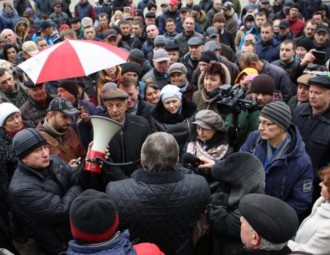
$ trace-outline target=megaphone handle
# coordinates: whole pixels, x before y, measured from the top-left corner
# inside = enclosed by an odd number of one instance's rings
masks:
[[[133,165],[139,162],[141,160],[139,159],[135,161],[133,161],[122,163],[118,163],[110,162],[106,160],[105,159],[100,157],[96,157],[96,162],[100,162],[100,161],[107,165],[112,166],[119,166],[117,167],[129,166]],[[95,159],[91,159],[89,160],[93,160]]]

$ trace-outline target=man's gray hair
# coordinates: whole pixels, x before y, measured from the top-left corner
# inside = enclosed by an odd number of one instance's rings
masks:
[[[141,151],[141,161],[142,159],[144,169],[150,172],[170,171],[174,171],[179,155],[179,147],[174,137],[170,134],[163,132],[157,132],[148,136],[143,145]]]
[[[277,251],[278,251],[284,248],[287,244],[287,242],[275,244],[265,239],[259,235],[260,239],[259,249],[261,250],[274,251],[272,250]]]

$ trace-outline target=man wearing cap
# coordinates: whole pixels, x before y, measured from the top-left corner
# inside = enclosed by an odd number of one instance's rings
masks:
[[[7,70],[4,68],[0,68],[0,103],[7,102],[13,103],[16,107],[21,107],[21,106],[27,99],[27,94],[21,86],[15,82],[13,75]]]
[[[140,158],[140,151],[143,143],[150,133],[150,129],[148,121],[142,117],[127,113],[128,105],[128,99],[129,95],[123,90],[115,88],[107,90],[102,96],[102,98],[104,105],[107,110],[107,115],[112,119],[123,124],[124,128],[112,138],[109,144],[109,148],[110,156],[108,160],[117,163],[121,163],[134,162],[131,165],[122,167],[113,166],[109,167],[111,176],[109,177],[112,181],[125,178],[125,176],[130,176],[134,171],[140,167],[140,163],[138,161]]]
[[[159,49],[165,49],[166,45],[167,45],[167,41],[168,41],[166,37],[162,35],[157,35],[154,40],[153,45],[154,43],[154,47],[153,51],[152,51],[147,54],[147,60],[148,58],[149,62],[152,62],[153,57],[153,53]]]
[[[117,253],[128,254],[145,255],[147,252],[155,255],[164,255],[155,244],[147,243],[141,243],[133,245],[129,239],[130,235],[128,230],[119,230],[120,219],[114,201],[105,193],[90,189],[80,194],[73,202],[70,209],[70,220],[71,232],[74,239],[69,242],[68,252],[65,254],[72,255],[84,253],[95,254],[103,253],[106,254],[119,254]]]
[[[50,45],[52,45],[61,42],[62,40],[60,35],[54,27],[54,23],[52,21],[44,20],[40,22],[40,35],[36,33],[35,33],[32,38],[35,42],[36,37],[39,36],[43,37],[47,40],[47,44]]]
[[[235,39],[236,33],[238,29],[238,18],[236,13],[235,12],[234,7],[232,3],[227,1],[223,6],[223,12],[226,20],[225,27],[229,33],[232,37],[233,41]]]
[[[39,52],[38,47],[36,43],[32,41],[27,41],[22,44],[22,55],[23,61],[24,61],[32,57],[38,53]]]
[[[299,216],[303,217],[306,211],[312,203],[313,187],[313,169],[311,161],[305,149],[305,145],[297,127],[291,123],[292,119],[291,111],[288,105],[281,101],[276,101],[270,103],[263,107],[260,113],[258,130],[251,133],[247,139],[246,143],[242,145],[240,151],[245,151],[254,154],[262,163],[264,167],[266,175],[265,192],[268,195],[279,198],[289,204],[296,212]]]
[[[199,37],[203,38],[203,35],[195,31],[195,22],[194,18],[190,17],[188,17],[184,19],[183,24],[183,32],[179,33],[174,39],[174,42],[180,46],[180,50],[181,56],[185,55],[188,51],[188,47],[187,43],[190,38],[195,37]]]
[[[70,21],[71,28],[75,31],[77,38],[79,39],[83,38],[83,28],[81,24],[81,18],[79,17],[73,17],[75,18],[71,18]]]
[[[248,194],[243,196],[239,204],[239,210],[241,214],[241,239],[247,250],[241,254],[267,254],[280,255],[291,254],[291,250],[287,246],[288,241],[294,236],[299,226],[299,221],[297,215],[293,209],[285,203],[279,199],[262,194]]]
[[[44,120],[38,124],[37,128],[41,133],[47,141],[49,145],[49,151],[50,155],[56,155],[68,163],[70,163],[71,160],[81,158],[85,156],[86,152],[80,139],[78,135],[75,130],[71,126],[71,116],[80,113],[68,100],[61,98],[56,98],[51,101],[49,106],[47,110],[47,114]]]
[[[294,35],[295,37],[299,37],[303,32],[305,26],[305,22],[300,18],[300,12],[301,8],[299,4],[298,3],[294,3],[290,8],[288,18],[283,20],[290,22],[289,23],[290,25],[290,30]]]
[[[161,90],[167,83],[168,85],[168,75],[169,61],[170,59],[168,54],[166,50],[164,49],[160,49],[156,51],[155,50],[153,57],[153,62],[154,68],[153,68],[142,77],[142,81],[145,83],[148,81],[153,81]]]
[[[293,39],[294,37],[293,33],[290,30],[290,23],[289,25],[288,21],[281,21],[279,24],[279,32],[277,36],[276,34],[276,38],[281,42],[288,39]]]
[[[56,24],[57,28],[58,30],[62,24],[69,24],[70,20],[70,19],[67,13],[63,12],[62,9],[61,3],[55,3],[54,2],[53,7],[54,12],[50,14],[49,18]]]
[[[121,228],[130,230],[131,235],[131,239],[139,238],[139,241],[144,242],[146,241],[154,243],[166,254],[188,255],[193,254],[192,237],[193,230],[202,212],[204,211],[209,200],[210,194],[209,186],[203,176],[195,175],[185,174],[176,166],[179,155],[179,147],[174,137],[168,133],[162,132],[158,132],[150,135],[143,144],[141,151],[141,163],[143,167],[133,173],[132,178],[109,183],[106,188],[106,193],[114,200],[121,222]]]
[[[282,41],[280,45],[280,59],[278,60],[273,61],[272,64],[273,64],[280,67],[288,73],[289,77],[294,69],[295,70],[299,64],[299,62],[295,57],[296,49],[296,45],[294,41],[290,39],[289,39]]]
[[[169,9],[159,16],[158,23],[160,34],[164,35],[166,32],[166,21],[168,18],[172,18],[173,19],[177,29],[176,32],[180,33],[179,27],[181,27],[179,24],[181,23],[180,12],[178,9],[178,1],[176,0],[169,0],[168,5],[169,3]]]
[[[316,77],[315,75],[311,74],[304,74],[300,76],[299,76],[297,80],[297,85],[298,83],[297,90],[297,95],[292,97],[288,102],[288,104],[290,107],[292,112],[294,112],[296,108],[300,105],[305,103],[309,103],[309,91],[310,85],[308,84],[308,80],[311,78]]]
[[[41,134],[37,129],[27,128],[17,133],[13,140],[13,149],[18,159],[18,166],[13,176],[9,186],[9,197],[13,204],[13,208],[25,227],[30,237],[34,239],[44,254],[53,255],[58,254],[65,251],[68,242],[71,238],[69,222],[69,211],[72,201],[81,193],[82,189],[79,184],[83,182],[86,178],[83,171],[72,168],[65,162],[56,156],[50,156],[46,139]]]
[[[266,12],[268,17],[268,20],[272,20],[273,21],[275,16],[274,11],[271,5],[270,6],[270,1],[268,0],[260,0],[259,3],[259,10],[262,10]]]
[[[76,108],[80,110],[71,116],[72,120],[73,120],[72,125],[73,127],[78,129],[79,135],[85,148],[87,149],[88,145],[92,139],[92,127],[90,121],[90,116],[96,114],[96,109],[95,105],[90,102],[78,98],[79,93],[78,89],[78,85],[76,81],[72,80],[64,80],[58,84],[57,97],[66,99]]]
[[[120,20],[119,24],[118,22],[118,26],[120,29],[121,37],[122,35],[121,41],[132,49],[134,48],[141,49],[142,44],[141,43],[139,39],[131,32],[131,22],[127,20]]]
[[[293,121],[298,127],[306,146],[306,150],[311,158],[313,164],[315,181],[314,184],[314,201],[318,198],[320,193],[320,189],[318,185],[319,181],[318,174],[319,170],[329,164],[330,160],[329,156],[330,150],[330,78],[326,75],[320,75],[322,76],[313,77],[308,80],[309,88],[309,104],[302,104],[296,107],[295,111],[293,113]]]
[[[314,49],[318,50],[319,51],[325,52],[325,61],[329,59],[330,58],[330,54],[329,35],[329,30],[328,26],[322,26],[324,25],[316,27],[316,31],[315,31],[313,43],[314,43]]]
[[[186,66],[187,70],[187,79],[190,84],[192,77],[194,70],[198,67],[198,63],[199,59],[200,58],[203,51],[203,46],[204,42],[203,38],[199,37],[193,37],[188,40],[187,44],[189,48],[189,52],[182,57],[181,62]]]
[[[191,9],[191,18],[192,16],[195,20],[196,28],[198,28],[198,32],[203,33],[207,28],[210,24],[210,22],[207,16],[205,11],[201,9],[200,5],[194,4]]]

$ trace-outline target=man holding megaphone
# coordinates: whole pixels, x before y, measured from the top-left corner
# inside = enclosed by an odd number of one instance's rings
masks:
[[[148,121],[141,117],[132,115],[126,113],[128,94],[124,91],[117,88],[110,89],[101,96],[109,118],[123,125],[120,131],[114,131],[107,129],[105,125],[93,125],[94,135],[93,143],[103,142],[106,133],[112,132],[116,132],[109,144],[109,148],[110,156],[107,161],[118,163],[127,163],[132,162],[132,164],[124,166],[104,166],[105,170],[103,173],[107,175],[106,179],[109,181],[123,179],[132,174],[137,169],[141,167],[139,160],[140,158],[140,153],[142,145],[147,137],[151,132]]]

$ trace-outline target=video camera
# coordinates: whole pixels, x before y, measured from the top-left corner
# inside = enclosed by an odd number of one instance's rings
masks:
[[[240,85],[234,85],[234,86],[225,84],[227,85],[221,85],[219,88],[218,95],[216,96],[220,99],[217,101],[217,105],[218,111],[222,114],[227,115],[231,113],[237,113],[237,114],[242,110],[246,110],[250,112],[256,111],[258,109],[257,106],[257,102],[253,100],[249,100],[245,99],[246,91],[247,90],[243,89]]]

